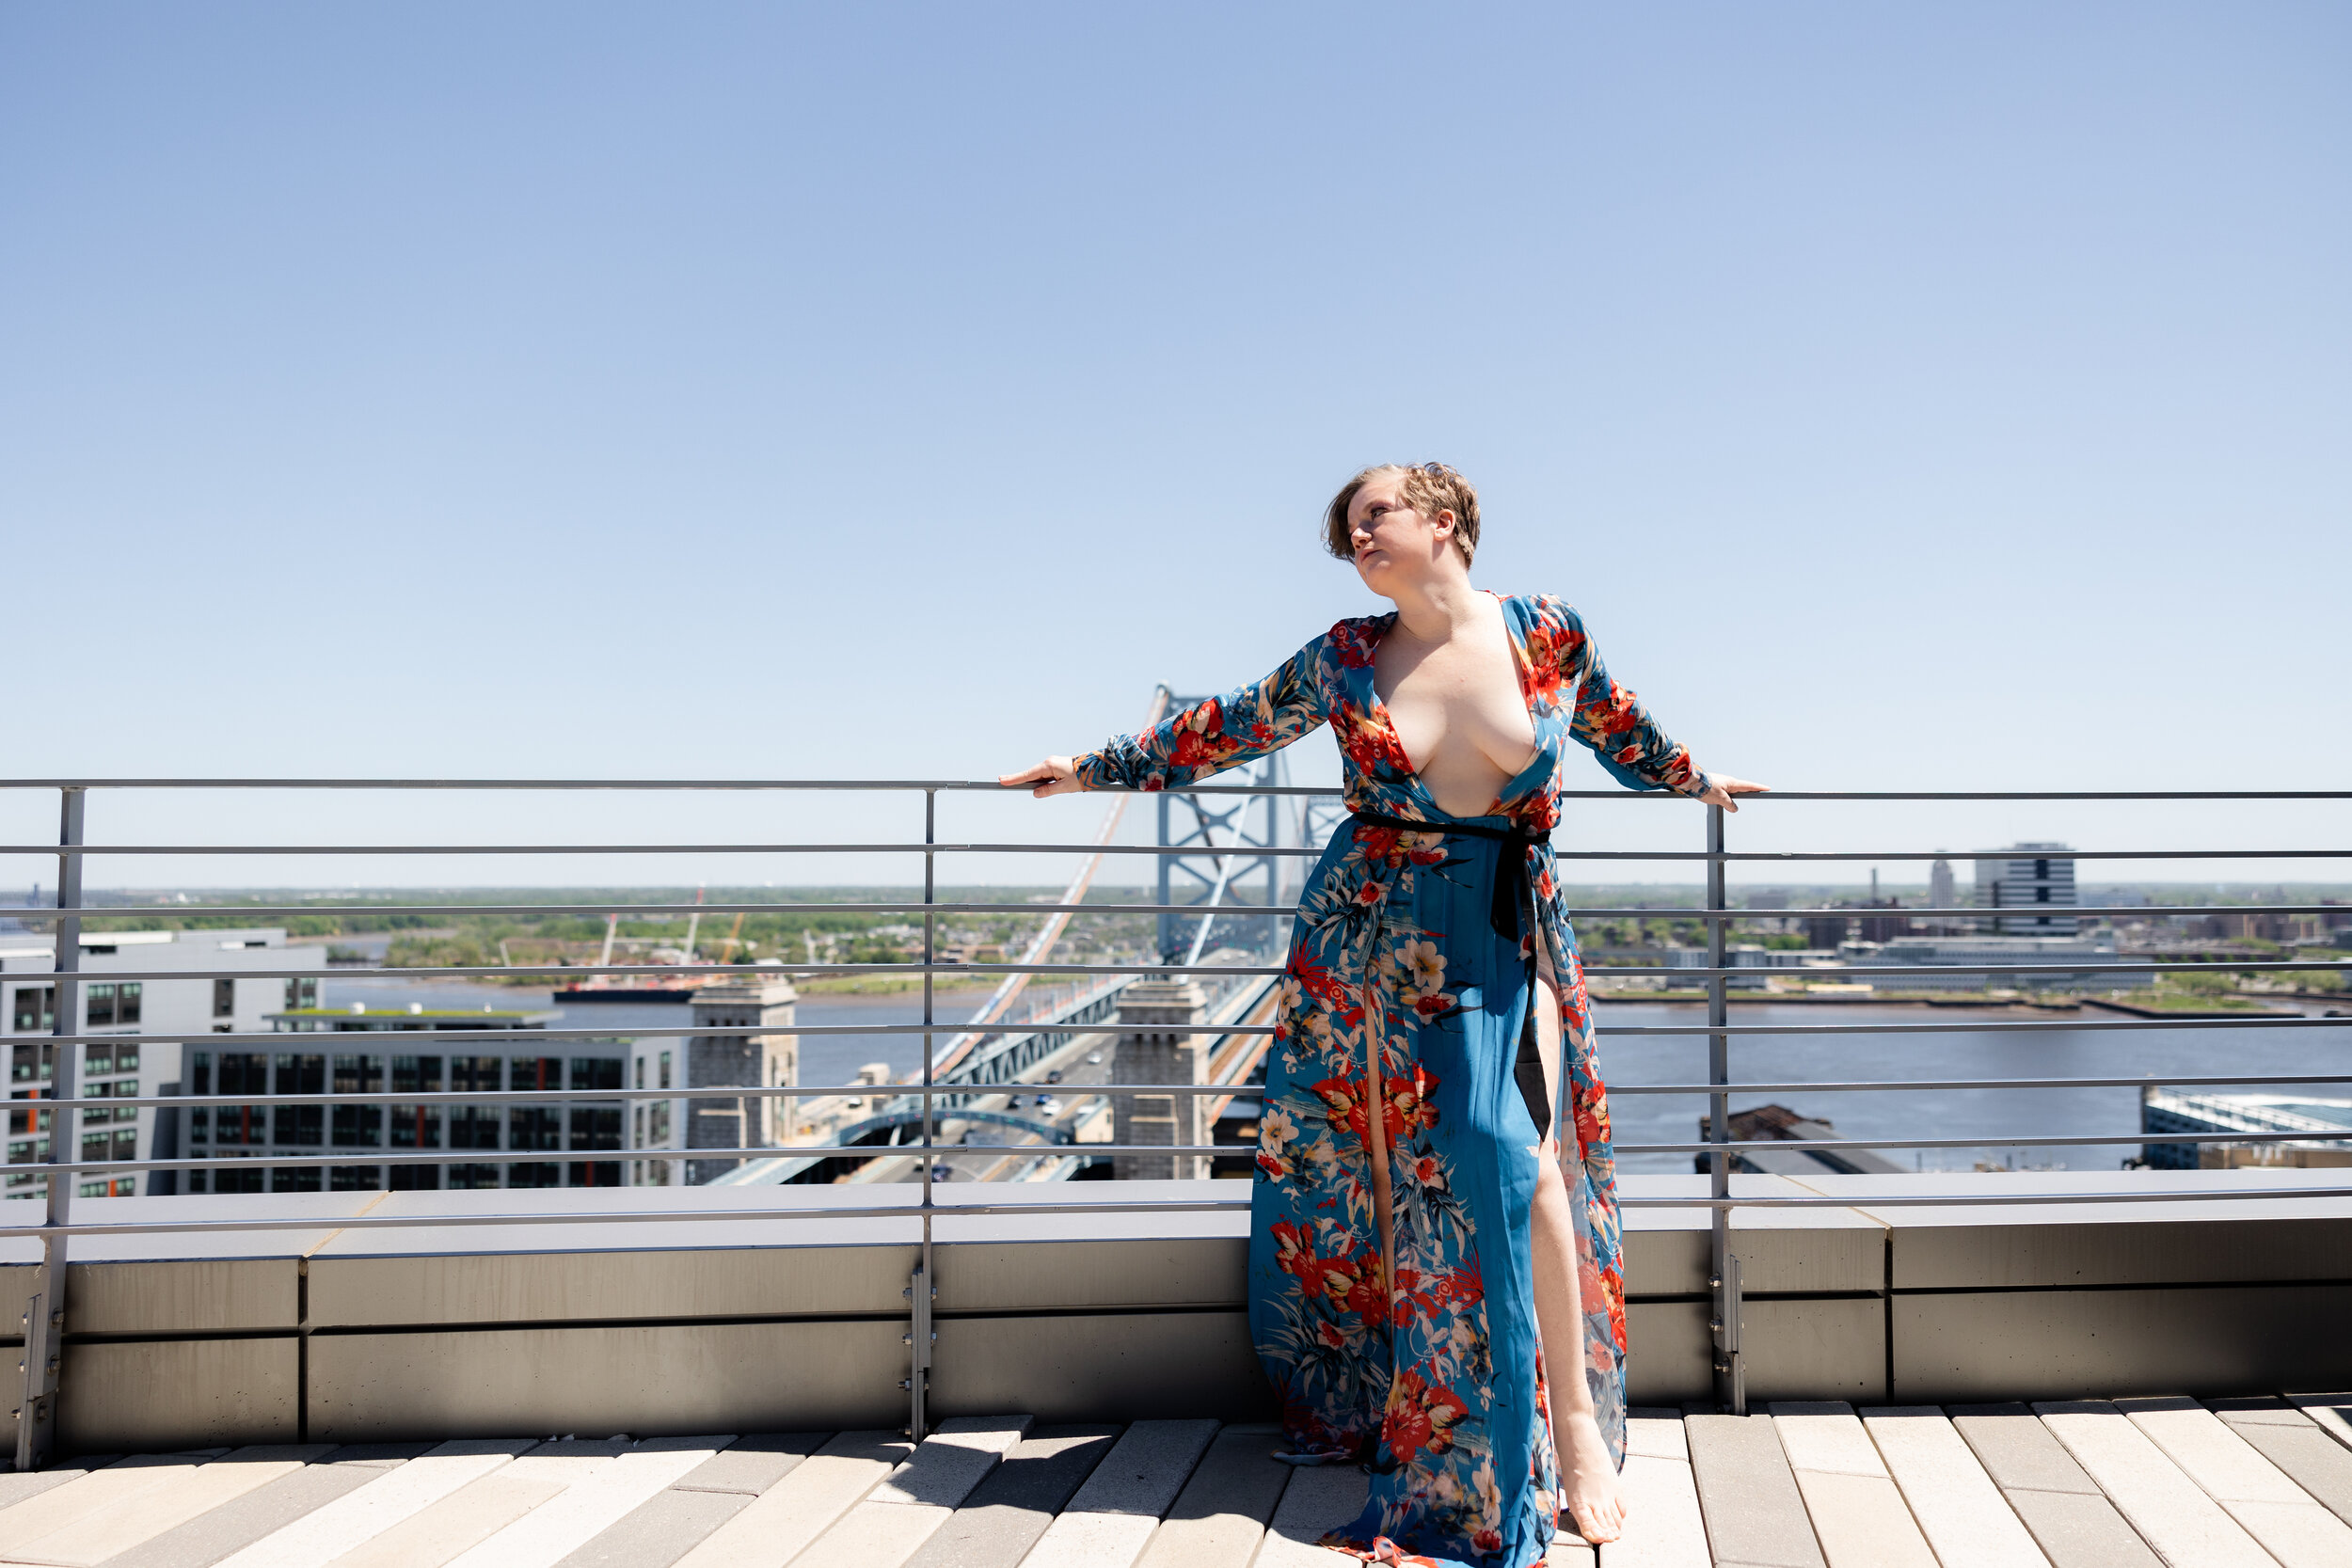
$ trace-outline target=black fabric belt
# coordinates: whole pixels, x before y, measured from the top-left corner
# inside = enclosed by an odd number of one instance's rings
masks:
[[[1470,823],[1416,821],[1364,811],[1351,814],[1351,823],[1418,833],[1461,834],[1502,842],[1505,847],[1498,867],[1490,906],[1490,925],[1496,935],[1517,942],[1520,937],[1519,912],[1527,908],[1533,895],[1528,859],[1536,847],[1549,844],[1549,832],[1532,832],[1517,827],[1501,828]]]

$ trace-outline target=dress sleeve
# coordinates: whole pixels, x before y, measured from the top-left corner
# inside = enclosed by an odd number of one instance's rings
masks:
[[[1129,787],[1153,791],[1181,786],[1281,748],[1323,724],[1327,719],[1319,674],[1325,639],[1316,640],[1261,680],[1184,709],[1140,735],[1115,736],[1099,750],[1073,760],[1078,781],[1082,788]]]
[[[1687,796],[1703,795],[1713,783],[1686,747],[1671,739],[1657,725],[1634,692],[1612,679],[1576,609],[1561,601],[1548,598],[1539,601],[1538,615],[1547,622],[1563,687],[1574,689],[1570,731],[1622,784],[1634,789],[1664,789]]]

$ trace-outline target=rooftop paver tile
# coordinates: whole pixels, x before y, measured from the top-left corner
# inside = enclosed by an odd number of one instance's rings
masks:
[[[2285,1568],[2338,1568],[2352,1563],[2352,1527],[2331,1513],[2240,1435],[2195,1401],[2177,1397],[2118,1400],[2116,1405],[2209,1496],[2215,1499]]]
[[[1751,1568],[1823,1568],[1824,1560],[1797,1482],[1768,1416],[1693,1415],[1684,1421],[1693,1472],[1710,1544],[1717,1562]]]
[[[579,1466],[562,1495],[540,1505],[453,1560],[449,1568],[548,1568],[700,1465],[732,1441],[732,1434],[653,1438],[637,1444],[607,1459],[589,1454],[570,1462]]]
[[[2022,1403],[1948,1406],[1952,1425],[2001,1492],[2004,1498],[2055,1568],[2161,1568],[2161,1561],[2048,1429]]]
[[[2290,1393],[2287,1397],[2289,1402],[2302,1411],[2338,1441],[2352,1449],[2352,1393]]]
[[[2209,1401],[2219,1418],[2337,1516],[2352,1524],[2352,1450],[2339,1444],[2306,1415],[2280,1400]]]
[[[518,1459],[463,1486],[345,1551],[328,1563],[327,1568],[439,1568],[563,1492],[566,1483],[545,1472],[523,1471]],[[308,1568],[316,1560],[293,1560]]]
[[[113,1455],[76,1456],[69,1465],[38,1471],[0,1473],[0,1511],[4,1511],[44,1492],[49,1491],[116,1463],[120,1456]]]
[[[961,1505],[981,1480],[1025,1434],[1032,1418],[1025,1414],[1016,1416],[955,1418],[944,1422],[918,1445],[910,1459],[878,1486],[866,1500],[871,1506],[926,1504],[951,1510]]]
[[[675,1484],[678,1489],[737,1493],[754,1497],[769,1489],[831,1439],[831,1433],[755,1433],[743,1436],[702,1464]]]
[[[706,1490],[674,1486],[664,1490],[564,1558],[558,1568],[667,1568],[751,1503],[754,1494],[724,1490]]]
[[[1024,1560],[1024,1568],[1125,1568],[1135,1562],[1157,1528],[1158,1519],[1174,1502],[1219,1427],[1215,1420],[1150,1420],[1131,1424]]]
[[[133,1506],[77,1519],[71,1525],[16,1543],[8,1549],[13,1560],[91,1568],[303,1467],[307,1461],[330,1451],[333,1445],[323,1444],[304,1447],[269,1446],[237,1449],[224,1458],[173,1471],[166,1483],[141,1491]]]
[[[910,1458],[792,1560],[795,1568],[898,1568],[943,1527],[1003,1455],[1018,1445],[1032,1421],[1028,1416],[952,1418],[918,1445]]]
[[[1628,1507],[1624,1536],[1600,1553],[1609,1568],[1707,1568],[1710,1561],[1705,1525],[1679,1412],[1636,1410],[1629,1414],[1625,1462],[1621,1473]]]
[[[462,1440],[440,1445],[396,1469],[382,1471],[361,1486],[242,1548],[225,1560],[220,1568],[308,1568],[334,1560],[490,1472],[511,1463],[516,1454],[533,1446],[530,1439]]]
[[[1368,1496],[1369,1478],[1362,1469],[1352,1465],[1330,1465],[1297,1468],[1284,1491],[1252,1568],[1354,1568],[1359,1559],[1315,1544],[1326,1532],[1351,1521],[1362,1512]]]
[[[2034,1411],[2136,1529],[2167,1563],[2200,1568],[2273,1568],[2273,1560],[2219,1503],[2200,1489],[2163,1450],[2109,1402],[2036,1402]]]
[[[1279,1427],[1269,1425],[1239,1425],[1221,1429],[1143,1552],[1140,1568],[1224,1568],[1248,1561],[1258,1549],[1293,1469],[1271,1456],[1285,1445]]]
[[[1861,1423],[1899,1489],[1922,1535],[1941,1563],[1977,1568],[2044,1568],[2048,1560],[1961,1435],[1940,1409],[1932,1406],[1867,1407],[1859,1413]]]
[[[30,1544],[87,1519],[98,1519],[135,1509],[142,1498],[168,1487],[203,1464],[207,1456],[183,1454],[130,1457],[104,1468],[89,1472],[0,1511],[0,1558],[22,1558]]]
[[[1123,1428],[1114,1425],[1035,1427],[981,1482],[949,1520],[910,1560],[909,1568],[1014,1568],[1027,1555],[1073,1495],[1111,1449]]]
[[[678,1568],[782,1568],[885,1479],[913,1450],[913,1446],[892,1432],[858,1431],[839,1433],[698,1544],[678,1561]]]
[[[1937,1560],[1880,1454],[1851,1407],[1839,1402],[1774,1402],[1769,1406],[1774,1431],[1794,1473],[1821,1552],[1832,1568],[1937,1568]]]
[[[107,1560],[107,1568],[206,1568],[371,1482],[403,1463],[403,1459],[344,1459],[337,1452],[299,1467],[221,1506],[197,1515]]]
[[[1138,1421],[1127,1430],[1066,1506],[1071,1512],[1123,1513],[1158,1518],[1170,1508],[1220,1425],[1210,1419]]]

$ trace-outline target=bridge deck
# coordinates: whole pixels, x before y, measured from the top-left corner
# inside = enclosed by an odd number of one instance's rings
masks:
[[[657,1438],[469,1440],[429,1444],[260,1448],[86,1460],[38,1474],[0,1474],[0,1563],[124,1568],[1281,1568],[1354,1560],[1312,1542],[1360,1506],[1366,1478],[1356,1468],[1293,1469],[1275,1461],[1272,1429],[1183,1420],[1052,1427],[1008,1416],[960,1419],[917,1448],[880,1432]],[[1626,1473],[1633,1511],[1626,1541],[1600,1550],[1558,1544],[1547,1561],[1590,1568],[1702,1568],[1714,1563],[1801,1568],[2095,1568],[2179,1562],[2293,1568],[2352,1563],[2352,1395],[2268,1400],[2139,1399],[2056,1404],[1874,1408],[1789,1403],[1751,1418],[1638,1412]]]

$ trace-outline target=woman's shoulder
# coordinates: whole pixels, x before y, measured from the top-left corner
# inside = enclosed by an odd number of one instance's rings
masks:
[[[1344,618],[1335,623],[1324,636],[1317,641],[1327,657],[1345,667],[1370,667],[1379,642],[1394,620],[1394,612],[1380,615]]]

